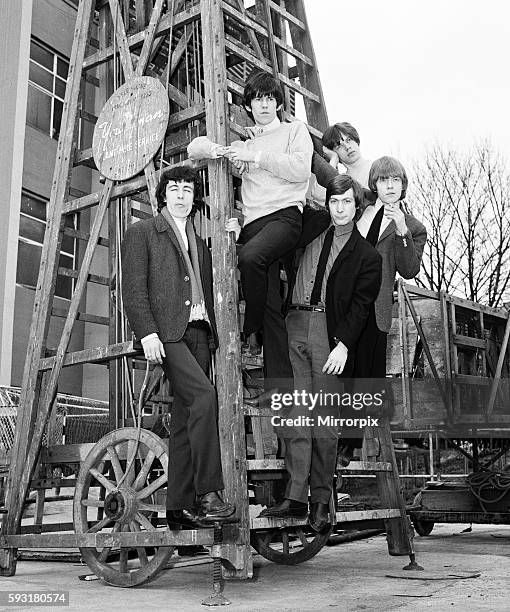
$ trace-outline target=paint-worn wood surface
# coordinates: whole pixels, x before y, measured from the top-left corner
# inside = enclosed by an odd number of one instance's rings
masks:
[[[74,137],[81,80],[81,68],[87,47],[94,6],[92,0],[84,0],[79,4],[75,34],[75,43],[71,54],[62,121],[62,132],[58,143],[56,161],[49,206],[51,213],[41,257],[41,265],[34,302],[34,313],[32,321],[29,344],[23,377],[21,403],[23,410],[19,412],[11,468],[9,475],[6,494],[7,516],[2,525],[2,533],[15,533],[19,529],[23,504],[33,472],[34,465],[27,461],[27,455],[32,442],[28,437],[29,428],[38,407],[40,386],[39,360],[45,349],[45,343],[50,317],[51,302],[55,287],[58,264],[58,248],[61,242],[61,215],[62,205],[68,195],[72,160],[76,144]],[[14,575],[16,567],[15,552],[0,550],[0,575]],[[39,446],[34,449],[33,454],[38,454]]]
[[[95,127],[93,145],[94,160],[98,169],[105,177],[118,181],[129,179],[144,169],[160,147],[165,135],[169,113],[168,97],[163,85],[153,77],[142,76],[131,79],[115,91],[103,108]]]
[[[210,162],[208,166],[209,200],[211,211],[211,231],[215,238],[212,251],[215,307],[220,347],[216,356],[216,378],[219,406],[219,427],[223,472],[227,496],[235,504],[240,522],[239,537],[235,543],[240,549],[246,562],[242,571],[224,570],[230,575],[245,578],[252,575],[252,564],[249,540],[249,514],[247,492],[246,453],[244,438],[244,418],[242,410],[242,389],[240,368],[241,360],[237,307],[238,299],[237,290],[235,246],[231,235],[224,231],[225,222],[231,215],[233,200],[232,184],[226,160]],[[207,134],[215,142],[227,144],[229,136],[227,92],[225,88],[226,76],[226,61],[224,44],[223,18],[220,0],[203,0],[201,4],[202,36],[204,67]]]

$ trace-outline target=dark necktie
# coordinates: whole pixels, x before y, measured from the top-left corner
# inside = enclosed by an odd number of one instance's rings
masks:
[[[314,286],[312,292],[310,302],[311,305],[316,305],[320,301],[322,285],[325,273],[327,263],[331,249],[334,233],[334,226],[331,226],[326,234],[319,259],[316,273]]]
[[[371,225],[367,234],[366,239],[371,245],[375,247],[378,241],[380,229],[384,212],[384,205],[379,210],[374,217]]]

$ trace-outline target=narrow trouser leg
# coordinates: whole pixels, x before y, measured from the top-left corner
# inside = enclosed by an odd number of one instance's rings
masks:
[[[163,366],[171,384],[174,395],[174,405],[172,410],[170,442],[169,474],[167,506],[171,510],[192,507],[196,495],[223,488],[219,442],[217,431],[217,407],[216,392],[192,351],[199,355],[199,359],[204,363],[204,355],[207,345],[207,335],[205,331],[188,328],[183,341],[164,344],[166,355]]]
[[[286,497],[303,503],[308,502],[308,484],[312,454],[312,434],[311,427],[304,425],[279,428],[285,442],[285,464],[289,477],[286,493]],[[296,311],[291,311],[286,318],[286,323],[289,340],[289,354],[294,376],[295,383],[299,390],[311,391],[311,366],[310,357],[307,352],[306,343],[306,333],[308,325],[308,313]],[[287,416],[292,418],[309,416],[307,408],[302,406],[294,406]]]
[[[311,356],[312,380],[312,389],[316,397],[325,399],[318,401],[314,411],[313,443],[310,474],[310,494],[312,502],[328,503],[331,495],[336,463],[338,436],[338,426],[336,420],[339,415],[338,407],[343,387],[339,378],[335,375],[323,374],[322,369],[328,358],[330,352],[325,313],[311,313],[307,340]]]

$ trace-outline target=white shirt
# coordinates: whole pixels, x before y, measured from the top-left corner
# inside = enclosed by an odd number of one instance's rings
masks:
[[[187,251],[189,248],[188,238],[186,233],[186,229],[187,217],[176,217],[173,215],[171,215],[173,220],[174,221],[184,243]]]
[[[357,226],[358,230],[365,239],[367,235],[374,218],[378,212],[384,204],[383,204],[378,197],[375,203],[376,204],[367,206],[361,217],[357,222]],[[391,221],[391,219],[383,215],[379,233],[379,238],[384,231]]]

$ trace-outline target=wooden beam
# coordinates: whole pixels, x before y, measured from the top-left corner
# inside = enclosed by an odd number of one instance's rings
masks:
[[[114,33],[115,31],[117,45],[126,81],[133,76],[133,65],[129,45],[127,40],[126,31],[121,11],[119,5],[118,0],[109,0],[110,8],[114,25]]]
[[[163,5],[163,0],[156,0],[156,1],[152,10],[151,18],[148,26],[145,32],[145,38],[136,68],[136,76],[141,76],[145,70],[150,57],[150,54],[155,37],[156,32],[161,16]]]
[[[83,69],[88,70],[111,59],[114,53],[114,46],[109,46],[108,48],[88,56],[83,62]],[[193,21],[199,18],[200,10],[200,6],[197,4],[191,8],[180,12],[174,18],[173,27],[177,28]],[[143,31],[132,35],[127,39],[128,47],[131,51],[142,46],[145,38],[145,32]],[[156,31],[156,36],[160,36],[166,34],[170,30],[171,24],[170,14],[161,19]]]
[[[128,341],[99,347],[66,353],[63,363],[63,367],[71,366],[86,363],[101,363],[127,356],[141,355],[141,349],[134,349],[132,341]],[[55,360],[55,356],[40,359],[38,368],[42,371],[49,370],[53,367]]]
[[[16,533],[20,525],[24,502],[33,473],[40,446],[40,438],[30,433],[31,425],[38,411],[38,396],[41,386],[39,359],[44,350],[50,319],[50,309],[56,281],[62,232],[61,219],[63,204],[68,192],[75,144],[74,136],[78,115],[78,105],[81,83],[83,62],[88,42],[94,7],[93,0],[82,0],[79,4],[69,68],[62,121],[62,128],[58,143],[49,207],[50,215],[41,256],[41,264],[34,301],[34,308],[23,378],[20,402],[24,409],[18,413],[16,435],[7,486],[6,498],[7,516],[2,525],[2,533]],[[0,552],[0,575],[9,576],[14,574],[16,566],[15,554]]]
[[[252,559],[249,538],[249,510],[247,493],[246,452],[244,441],[244,418],[240,409],[242,402],[242,388],[240,370],[240,341],[238,332],[236,258],[235,244],[231,235],[224,231],[225,222],[232,214],[233,193],[228,164],[224,158],[208,162],[209,198],[213,244],[212,252],[215,293],[215,308],[219,340],[219,348],[216,353],[216,384],[220,409],[218,418],[224,480],[227,498],[235,504],[237,516],[240,520],[238,536],[233,543],[242,547],[244,554],[243,570],[224,569],[227,575],[245,578],[252,576]],[[223,14],[222,8],[226,5],[220,0],[201,0],[201,18],[207,135],[215,142],[226,145],[229,141],[229,117],[226,84],[227,83]]]
[[[109,326],[109,317],[102,316],[85,313],[81,312],[77,312],[76,316],[76,320],[80,321]],[[52,316],[63,318],[67,318],[68,311],[63,308],[59,308],[54,306],[51,312]]]

